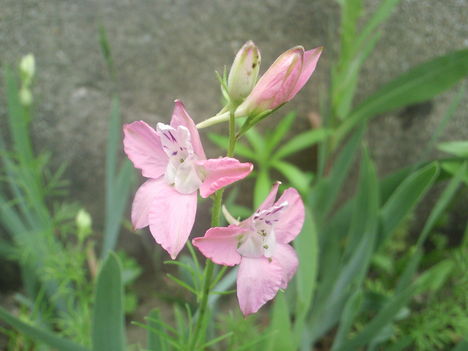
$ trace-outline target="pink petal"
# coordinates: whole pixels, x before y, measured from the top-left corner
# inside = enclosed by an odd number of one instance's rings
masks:
[[[302,57],[305,50],[301,47],[295,47],[288,50],[279,56],[260,79],[250,94],[241,106],[249,106],[254,109],[273,109],[287,101],[296,83],[300,76],[302,64]]]
[[[243,163],[233,158],[224,157],[215,159],[203,160],[197,162],[198,165],[204,168],[205,174],[205,178],[200,188],[200,193],[202,197],[206,198],[216,191],[238,180],[245,178],[252,170],[254,166],[250,163]]]
[[[184,104],[179,100],[175,100],[175,104],[170,124],[173,128],[177,128],[178,126],[182,126],[186,127],[189,131],[191,135],[191,140],[194,151],[200,159],[206,159],[206,157],[199,135],[198,131],[192,119],[189,115],[185,108]]]
[[[275,234],[278,242],[286,244],[293,240],[300,232],[303,225],[305,213],[303,201],[295,188],[288,188],[282,195],[274,205],[278,205],[286,201],[288,202],[288,206],[283,211],[279,222],[275,226]]]
[[[288,283],[294,275],[296,273],[299,261],[296,253],[293,247],[289,245],[285,244],[281,244],[277,243],[273,257],[273,261],[282,267],[282,276],[281,289],[286,289]]]
[[[277,194],[278,188],[281,183],[282,182],[278,181],[276,182],[275,182],[270,192],[258,209],[257,212],[264,210],[273,206]]]
[[[303,65],[301,73],[299,79],[298,79],[294,88],[290,95],[289,100],[291,100],[302,88],[310,78],[315,69],[323,49],[323,47],[319,47],[314,49],[306,51],[303,58]]]
[[[150,230],[157,243],[161,245],[170,255],[174,260],[182,249],[189,236],[193,226],[195,218],[197,205],[197,196],[196,192],[192,194],[182,194],[176,191],[173,187],[163,183],[163,184],[153,198],[149,213],[149,222]]]
[[[157,135],[155,130],[143,121],[136,121],[132,123],[124,125],[123,132],[124,130],[124,150],[128,157],[133,163],[135,167],[141,169],[144,177],[157,179],[164,174],[168,161],[167,155],[164,152],[159,138]]]
[[[283,286],[284,276],[282,267],[274,261],[270,261],[265,258],[250,258],[242,257],[237,278],[237,294],[240,308],[244,316],[257,312],[264,304],[275,297],[279,289]]]
[[[247,230],[235,225],[231,225],[227,227],[219,227],[211,228],[206,232],[204,237],[200,237],[193,239],[192,243],[199,249],[204,256],[210,259],[214,262],[221,265],[233,266],[239,264],[241,260],[241,256],[237,251],[238,237]]]
[[[156,179],[158,180],[152,179],[148,180],[139,187],[135,195],[134,200],[132,205],[131,216],[133,227],[136,229],[140,229],[145,227],[149,225],[149,212],[154,199],[157,195],[159,191],[163,188],[167,186],[163,178]]]

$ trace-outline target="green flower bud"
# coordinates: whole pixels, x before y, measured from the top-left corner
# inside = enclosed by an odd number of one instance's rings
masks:
[[[228,76],[228,84],[227,82],[229,97],[235,102],[241,102],[244,98],[248,96],[255,85],[258,76],[261,59],[260,51],[258,49],[252,41],[247,41],[238,52],[235,58]]]
[[[75,218],[75,222],[78,229],[78,236],[80,240],[81,241],[82,241],[92,233],[92,219],[90,215],[86,210],[82,209],[80,209],[77,214]]]
[[[29,85],[35,73],[35,59],[33,55],[29,54],[22,57],[19,67],[20,69],[22,80],[25,85]]]

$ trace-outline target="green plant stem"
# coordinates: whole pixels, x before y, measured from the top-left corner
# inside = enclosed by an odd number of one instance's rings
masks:
[[[197,345],[202,327],[205,323],[208,299],[210,293],[212,276],[213,276],[214,264],[210,259],[207,259],[204,271],[203,286],[199,311],[199,316],[196,323],[192,341],[191,343],[190,350],[192,351],[196,350]],[[215,193],[211,213],[211,227],[216,227],[220,225],[220,217],[222,205],[222,200],[224,189],[220,189]],[[229,118],[229,141],[227,153],[227,157],[232,157],[234,154],[236,140],[235,129],[235,120],[234,109],[231,108]]]

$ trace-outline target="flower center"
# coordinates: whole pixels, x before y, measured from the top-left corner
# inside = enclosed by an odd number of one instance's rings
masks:
[[[185,194],[189,194],[195,192],[200,186],[202,182],[201,172],[195,162],[199,157],[194,153],[190,137],[190,132],[186,127],[182,126],[175,128],[162,123],[157,123],[157,134],[159,135],[163,149],[168,157],[168,163],[165,174],[165,180],[179,192]]]
[[[276,245],[276,240],[274,228],[276,223],[280,220],[281,213],[289,205],[286,201],[280,204],[261,211],[257,211],[248,222],[250,225],[250,230],[246,233],[240,236],[237,250],[239,254],[245,257],[263,257],[270,258],[273,256]]]

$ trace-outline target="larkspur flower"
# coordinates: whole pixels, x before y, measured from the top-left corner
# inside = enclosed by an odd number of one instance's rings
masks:
[[[289,244],[301,231],[304,220],[304,205],[297,191],[292,188],[285,190],[281,197],[275,202],[279,181],[273,187],[269,195],[255,213],[246,220],[232,224],[227,227],[217,227],[209,229],[204,237],[194,238],[193,243],[201,252],[205,256],[218,264],[230,266],[239,265],[237,280],[237,294],[241,311],[245,315],[257,312],[261,306],[275,297],[279,289],[284,289],[297,270],[298,259],[294,249]]]
[[[301,46],[297,46],[288,50],[278,57],[275,61],[257,82],[251,92],[237,108],[235,112],[235,117],[243,117],[261,114],[275,109],[279,107],[283,104],[293,99],[306,83],[314,72],[323,49],[323,47],[318,47],[307,51]],[[229,112],[224,112],[199,123],[196,127],[203,128],[218,123],[229,120]]]
[[[143,177],[150,178],[137,189],[132,206],[131,217],[134,228],[139,229],[148,226],[154,238],[170,255],[174,259],[182,249],[191,232],[195,219],[197,204],[197,190],[200,190],[200,195],[206,198],[217,190],[247,176],[252,170],[253,166],[249,163],[242,163],[235,159],[226,157],[215,159],[206,159],[197,129],[181,101],[176,101],[170,125],[158,123],[156,130],[143,121],[136,121],[124,126],[124,151],[135,167],[141,169]]]

